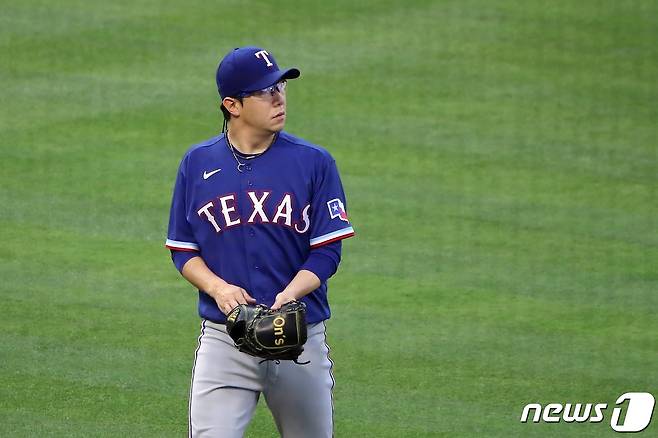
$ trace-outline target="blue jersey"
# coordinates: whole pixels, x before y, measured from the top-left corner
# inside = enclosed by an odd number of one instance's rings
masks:
[[[243,288],[260,303],[271,306],[277,294],[283,290],[299,271],[312,249],[355,235],[347,216],[345,196],[335,162],[327,150],[281,131],[271,146],[262,154],[245,162],[241,172],[223,134],[190,148],[181,161],[174,189],[166,246],[173,250],[198,252],[210,270],[229,283]],[[307,321],[312,324],[330,317],[326,280],[320,287],[302,299],[307,304]],[[202,318],[224,323],[225,317],[212,297],[199,290],[199,313]]]

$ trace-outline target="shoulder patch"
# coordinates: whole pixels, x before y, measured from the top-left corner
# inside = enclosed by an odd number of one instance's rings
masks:
[[[331,219],[338,218],[343,221],[348,222],[348,217],[343,204],[340,199],[336,198],[331,200],[327,202],[327,204],[330,214]]]

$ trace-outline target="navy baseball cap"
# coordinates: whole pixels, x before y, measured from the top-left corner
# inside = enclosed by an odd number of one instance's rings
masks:
[[[300,71],[296,68],[292,68],[281,70],[277,64],[273,55],[259,47],[250,46],[231,50],[222,60],[216,70],[216,81],[219,93],[221,98],[230,97],[237,97],[241,94],[253,92],[270,86],[284,79],[293,79],[300,76]]]

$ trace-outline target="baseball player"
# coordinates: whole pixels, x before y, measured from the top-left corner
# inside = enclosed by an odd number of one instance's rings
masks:
[[[166,245],[178,270],[199,292],[198,309],[202,322],[192,375],[189,406],[189,432],[191,437],[242,437],[262,393],[283,437],[329,437],[333,435],[332,368],[325,332],[325,321],[331,316],[327,296],[327,281],[336,271],[341,258],[341,240],[353,236],[354,231],[347,217],[345,196],[335,161],[326,150],[285,132],[287,81],[301,76],[298,68],[280,69],[271,52],[258,47],[245,47],[231,50],[217,67],[216,78],[224,120],[222,134],[189,148],[181,161],[174,189]],[[293,300],[305,302],[308,337],[298,363],[289,360],[265,361],[238,351],[225,329],[226,315],[239,304],[262,304],[276,309]]]

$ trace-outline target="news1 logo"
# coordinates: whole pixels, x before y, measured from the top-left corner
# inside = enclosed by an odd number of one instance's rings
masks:
[[[595,423],[601,423],[605,418],[608,405],[604,403],[571,404],[551,403],[544,406],[537,403],[529,403],[523,409],[520,421],[525,424],[531,417],[534,424],[542,421],[548,423],[558,423],[562,421],[566,423],[582,423],[586,422]],[[615,403],[610,420],[610,427],[617,432],[640,432],[647,428],[651,422],[655,404],[655,400],[652,394],[644,392],[631,392],[620,395]],[[629,402],[624,412],[623,406],[627,400]]]

